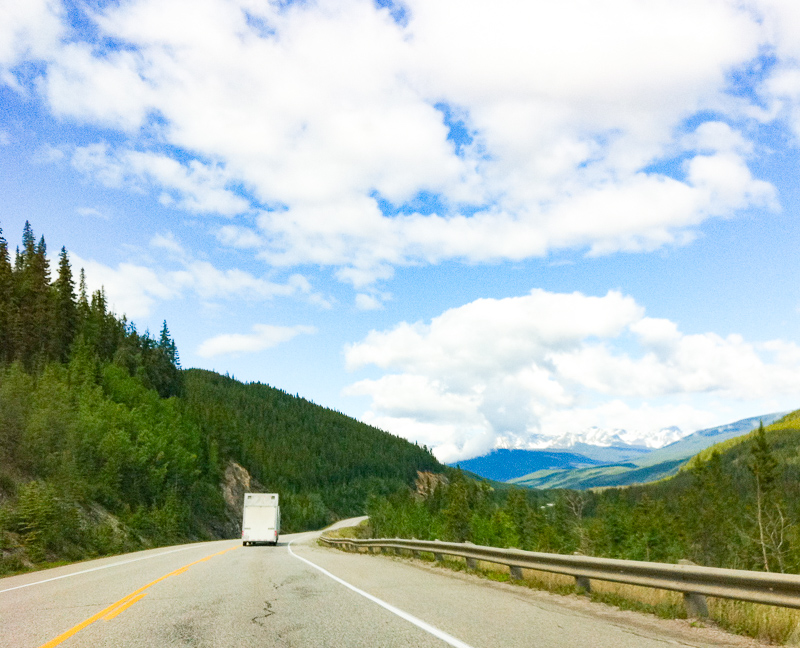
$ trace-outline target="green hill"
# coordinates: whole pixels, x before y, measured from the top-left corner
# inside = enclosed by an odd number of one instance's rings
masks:
[[[407,490],[420,471],[445,472],[427,449],[265,384],[245,384],[209,371],[180,369],[177,348],[165,323],[157,339],[108,312],[102,290],[87,296],[82,275],[77,294],[67,253],[62,248],[56,277],[53,281],[43,237],[37,244],[27,223],[22,245],[12,265],[7,245],[0,231],[0,575],[49,561],[71,560],[190,540],[231,537],[236,533],[243,489],[267,490],[281,493],[283,528],[288,532],[318,527],[336,519],[365,512],[367,498]]]
[[[445,471],[444,467],[426,450],[403,439],[301,398],[260,383],[243,384],[233,379],[205,370],[191,369],[184,372],[186,396],[182,401],[182,409],[220,456],[235,460],[269,491],[281,492],[287,505],[284,521],[290,527],[299,528],[324,524],[332,518],[363,514],[367,495],[397,491],[414,482],[417,471]],[[313,519],[304,519],[292,505],[296,500],[301,508],[316,506],[320,513]]]
[[[619,486],[651,482],[676,474],[680,465],[684,463],[685,458],[671,461],[664,461],[651,466],[640,467],[633,464],[620,464],[563,470],[539,471],[508,482],[520,486],[549,489],[560,488],[583,489],[600,487]]]

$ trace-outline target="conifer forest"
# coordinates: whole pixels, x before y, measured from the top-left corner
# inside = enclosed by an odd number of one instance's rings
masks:
[[[0,230],[0,575],[55,561],[74,560],[183,541],[229,537],[236,524],[226,506],[221,485],[232,461],[249,471],[255,488],[281,493],[284,532],[318,528],[341,517],[363,513],[368,496],[386,495],[409,488],[419,470],[445,470],[426,449],[264,384],[245,384],[213,372],[181,369],[178,350],[165,321],[158,335],[138,331],[133,323],[109,311],[103,290],[88,294],[83,272],[72,269],[67,251],[62,248],[55,265],[48,255],[44,237],[37,238],[27,222],[15,255]]]

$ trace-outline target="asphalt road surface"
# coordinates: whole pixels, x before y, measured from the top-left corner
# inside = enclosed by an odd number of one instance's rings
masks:
[[[631,613],[619,612],[568,597],[560,597],[390,557],[351,554],[316,546],[317,532],[282,536],[280,546],[242,547],[240,540],[202,543],[146,551],[0,579],[0,644],[3,648],[152,647],[182,646],[231,648],[300,647],[371,647],[573,648],[577,646],[604,648],[666,648],[670,646],[725,646],[754,644],[735,638]]]

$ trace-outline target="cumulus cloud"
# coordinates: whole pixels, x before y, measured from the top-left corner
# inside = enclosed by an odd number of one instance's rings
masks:
[[[148,185],[157,187],[162,191],[160,201],[166,204],[176,204],[183,209],[195,213],[215,213],[225,215],[233,215],[247,210],[250,204],[225,186],[232,180],[220,165],[210,165],[194,160],[185,165],[165,155],[131,150],[111,152],[106,144],[99,143],[83,147],[77,147],[72,156],[73,167],[111,187],[127,187],[141,189]]]
[[[84,268],[87,286],[90,292],[104,288],[109,308],[120,315],[125,315],[132,319],[148,316],[157,302],[178,297],[178,292],[160,273],[152,268],[134,263],[120,263],[114,268],[90,259],[83,259],[73,253],[70,260],[74,268]]]
[[[57,49],[61,37],[64,31],[62,21],[64,13],[60,3],[55,0],[28,0],[24,2],[7,2],[0,6],[0,81],[17,88],[21,88],[11,71],[17,64],[29,58],[38,59],[51,57]]]
[[[312,334],[316,332],[315,327],[300,325],[289,327],[258,324],[252,327],[252,334],[223,334],[205,340],[199,347],[197,352],[199,356],[206,358],[223,355],[260,352],[290,340],[300,334]]]
[[[44,71],[32,86],[58,116],[114,129],[122,136],[113,144],[81,145],[73,155],[73,165],[110,186],[153,192],[165,203],[190,212],[233,216],[246,212],[259,214],[257,231],[235,226],[220,229],[219,240],[280,266],[311,263],[336,267],[338,278],[362,288],[391,275],[394,266],[457,259],[475,262],[524,259],[564,248],[586,249],[592,254],[647,250],[688,241],[703,221],[755,206],[775,207],[775,189],[748,170],[753,146],[726,122],[757,114],[799,121],[797,10],[793,0],[756,0],[747,6],[714,0],[679,0],[651,2],[568,0],[558,2],[407,0],[403,20],[368,0],[344,0],[334,3],[256,3],[251,0],[133,0],[85,13],[98,34],[123,45],[105,50],[94,37],[62,39],[64,14],[57,3],[38,0],[12,10],[0,62],[12,79],[16,62],[41,60]],[[753,90],[758,97],[751,105],[729,93],[731,74],[751,68],[765,50],[777,54],[777,64]],[[653,164],[686,155],[684,174],[659,174]],[[701,117],[693,134],[683,125]],[[34,19],[48,27],[34,36]],[[434,197],[424,209],[420,196]]]
[[[359,293],[356,295],[355,302],[356,308],[360,310],[377,310],[383,308],[383,302],[380,296],[372,294]]]
[[[372,331],[361,341],[346,348],[346,362],[351,371],[371,366],[385,372],[381,378],[356,381],[345,393],[371,397],[368,421],[432,446],[439,457],[450,462],[499,447],[530,447],[540,443],[542,437],[582,432],[590,428],[622,429],[643,442],[663,429],[675,426],[687,433],[722,421],[787,408],[800,390],[800,350],[795,344],[779,341],[755,344],[737,335],[685,334],[670,320],[646,317],[644,309],[631,298],[613,291],[601,297],[534,290],[523,297],[478,300],[445,312],[428,322],[402,323],[387,331]]]
[[[766,121],[778,117],[785,118],[790,125],[796,138],[800,138],[800,40],[796,37],[800,30],[800,6],[792,0],[761,0],[757,3],[775,58],[775,64],[767,74],[759,89],[767,105],[764,112],[752,111],[760,118]]]
[[[72,254],[72,266],[85,269],[88,288],[92,291],[104,288],[110,308],[120,315],[124,314],[133,319],[149,316],[159,301],[178,299],[190,293],[206,303],[235,299],[247,301],[269,300],[278,297],[298,296],[322,308],[330,307],[328,300],[314,290],[308,280],[300,274],[291,274],[283,284],[237,269],[220,269],[208,261],[196,259],[169,233],[153,237],[150,247],[168,252],[172,259],[160,264],[145,264],[141,262],[123,262],[114,267],[92,260],[86,260]]]

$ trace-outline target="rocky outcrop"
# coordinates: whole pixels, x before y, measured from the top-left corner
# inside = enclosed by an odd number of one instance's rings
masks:
[[[429,498],[439,486],[448,484],[450,482],[445,475],[441,474],[424,471],[417,471],[417,478],[415,482],[416,497],[420,500],[425,500]]]
[[[240,537],[243,511],[244,494],[248,492],[265,492],[265,488],[261,484],[251,477],[250,473],[241,465],[230,460],[226,467],[222,487],[223,495],[226,505],[226,516],[225,535],[229,537]]]

